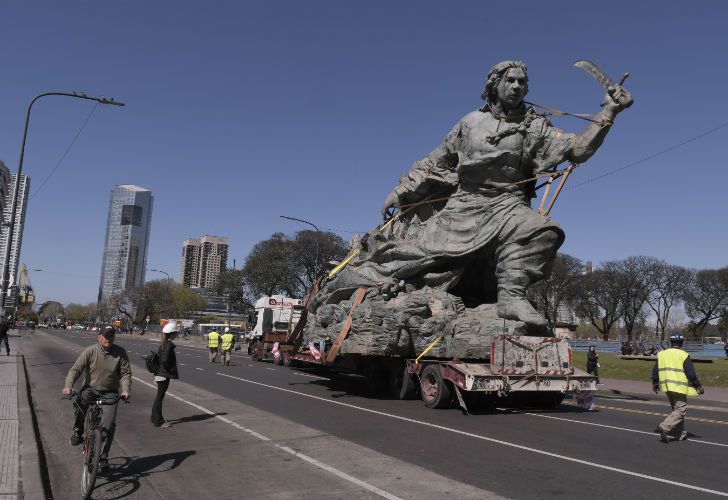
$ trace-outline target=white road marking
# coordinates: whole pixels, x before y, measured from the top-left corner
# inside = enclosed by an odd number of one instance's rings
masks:
[[[361,411],[416,424],[465,436],[533,453],[618,473],[684,488],[697,491],[728,497],[728,492],[720,491],[640,473],[607,465],[576,458],[518,444],[436,424],[350,404],[271,385],[222,373],[218,372],[219,375],[252,384],[317,400],[331,404],[338,405]]]
[[[267,367],[265,368],[268,370],[275,371],[275,368]]]
[[[320,468],[369,491],[389,500],[403,500],[401,498],[389,493],[326,464],[304,454],[298,452],[288,447],[273,443],[271,439],[251,429],[247,428],[208,409],[167,391],[167,395],[191,406],[209,415],[251,435],[264,442],[270,442],[279,449]],[[157,389],[153,385],[136,377],[131,377],[135,380],[154,389]]]
[[[653,432],[651,432],[627,428],[591,422],[586,422],[577,420],[534,413],[525,412],[524,414],[537,417],[563,421],[568,422],[612,429],[648,435],[654,437],[658,436]],[[695,439],[688,439],[687,442],[706,444],[715,446],[728,447],[728,444],[719,443]]]
[[[312,375],[296,371],[293,371],[294,374],[302,376],[319,380],[329,380],[328,378],[322,377]]]
[[[199,367],[196,367],[196,370],[204,371],[204,369]]]
[[[181,363],[180,361],[179,365],[184,366],[185,366],[185,363]]]

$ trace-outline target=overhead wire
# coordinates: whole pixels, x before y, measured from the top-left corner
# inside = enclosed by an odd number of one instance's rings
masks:
[[[697,135],[642,158],[597,176],[591,178],[579,183],[563,188],[563,191],[569,191],[601,179],[627,169],[641,164],[672,151],[723,129],[728,127],[728,121]],[[356,231],[331,228],[325,228],[333,232],[360,233],[364,233],[367,231]],[[575,116],[570,113],[569,116]]]
[[[60,158],[55,166],[42,182],[32,195],[28,198],[31,200],[39,193],[63,162],[83,131],[93,115],[100,103],[96,102],[92,108],[76,134],[65,151]]]

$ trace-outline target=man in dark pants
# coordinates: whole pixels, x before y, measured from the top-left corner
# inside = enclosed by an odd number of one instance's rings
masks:
[[[0,318],[0,347],[4,341],[6,351],[6,355],[8,356],[10,355],[9,342],[9,325],[7,320],[3,314]]]
[[[665,443],[669,443],[669,434],[674,428],[679,432],[678,440],[686,440],[688,435],[684,428],[684,422],[688,405],[686,396],[704,394],[704,390],[698,378],[689,355],[682,348],[684,341],[683,333],[675,332],[670,337],[671,347],[658,353],[658,359],[653,368],[652,379],[654,392],[658,393],[661,389],[666,395],[673,411],[659,424],[660,440]]]
[[[67,396],[72,393],[72,388],[76,381],[81,375],[85,375],[84,385],[78,393],[76,399],[78,407],[75,412],[73,433],[70,439],[71,445],[75,446],[82,443],[86,411],[90,403],[101,394],[120,394],[121,398],[128,399],[131,385],[131,368],[126,351],[121,347],[114,344],[115,336],[115,330],[110,326],[104,326],[97,337],[98,342],[90,346],[83,351],[69,371],[64,384],[63,394]],[[107,457],[113,440],[116,424],[117,403],[112,405],[104,405],[101,426],[107,435],[105,444],[100,461],[101,472],[107,472],[109,468]]]

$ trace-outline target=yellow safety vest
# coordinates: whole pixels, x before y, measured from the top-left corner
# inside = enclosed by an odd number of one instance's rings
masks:
[[[226,333],[221,336],[222,343],[221,347],[223,351],[231,349],[233,344],[234,338],[233,334],[229,333]]]
[[[211,348],[217,348],[219,344],[220,336],[219,332],[213,331],[208,334],[208,347]]]
[[[684,362],[689,356],[683,349],[670,348],[658,353],[658,371],[660,387],[663,392],[671,392],[689,395],[698,395],[697,391],[690,383],[684,371],[683,366]]]

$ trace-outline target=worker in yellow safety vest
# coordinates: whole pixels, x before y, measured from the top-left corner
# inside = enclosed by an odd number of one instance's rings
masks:
[[[216,361],[218,353],[221,335],[217,332],[213,330],[214,331],[209,332],[208,337],[209,361],[211,363],[217,362]]]
[[[653,369],[652,379],[654,392],[664,391],[673,410],[663,422],[659,424],[660,440],[665,443],[669,443],[669,433],[674,429],[680,430],[677,440],[686,440],[689,434],[684,429],[684,424],[687,408],[687,395],[704,394],[704,390],[698,378],[693,364],[689,354],[682,349],[684,338],[683,333],[675,332],[670,336],[671,348],[657,353],[657,361]]]
[[[223,365],[228,366],[230,365],[231,355],[235,340],[234,336],[230,331],[230,327],[225,327],[224,333],[221,338],[221,343],[222,359]]]

